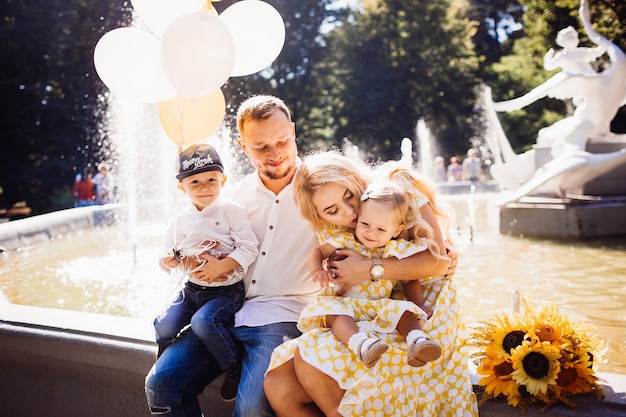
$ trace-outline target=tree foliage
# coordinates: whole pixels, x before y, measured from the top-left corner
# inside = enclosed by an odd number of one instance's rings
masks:
[[[366,150],[370,158],[390,159],[399,157],[401,140],[406,137],[415,139],[416,122],[423,118],[434,132],[439,142],[449,149],[459,146],[465,148],[472,130],[475,76],[478,65],[470,39],[474,27],[452,4],[444,1],[434,2],[406,2],[398,0],[363,1],[363,7],[341,21],[340,25],[326,36],[327,54],[315,68],[316,87],[319,92],[316,117],[320,133],[331,134],[335,145],[340,146],[346,139]]]
[[[99,132],[100,121],[103,116],[100,101],[104,89],[95,72],[93,61],[93,47],[102,34],[130,18],[129,8],[107,2],[66,1],[56,0],[36,0],[27,2],[15,1],[5,2],[0,30],[3,47],[0,52],[0,66],[2,74],[0,89],[2,95],[0,129],[3,133],[2,148],[0,155],[0,207],[9,206],[16,201],[25,200],[39,213],[63,207],[67,201],[75,172],[95,162],[102,138]]]
[[[415,138],[416,121],[423,118],[431,129],[444,157],[464,154],[468,147],[480,140],[482,125],[478,87],[482,82],[492,87],[494,99],[501,100],[521,95],[550,77],[540,62],[547,49],[553,46],[557,31],[570,24],[579,30],[582,44],[588,43],[578,19],[578,0],[442,0],[436,1],[362,0],[356,10],[341,8],[335,0],[266,0],[281,13],[286,27],[286,42],[280,55],[268,68],[248,76],[231,78],[223,88],[227,104],[226,126],[233,127],[234,115],[241,101],[253,94],[266,93],[282,97],[292,110],[302,152],[342,145],[345,138],[364,150],[368,158],[397,159],[403,137]],[[25,199],[37,214],[70,206],[69,192],[75,173],[98,162],[106,150],[116,157],[103,122],[107,116],[107,89],[94,71],[93,50],[101,36],[114,28],[130,25],[132,10],[130,2],[97,2],[93,0],[5,0],[0,26],[2,115],[0,125],[3,135],[0,157],[0,209]],[[504,127],[515,147],[521,149],[535,142],[536,131],[571,111],[567,103],[546,99],[513,114],[502,115]],[[607,0],[590,0],[592,20],[598,31],[626,51],[626,3]],[[623,109],[614,122],[613,131],[626,132],[626,120]],[[213,4],[219,13],[237,0],[224,0]],[[606,63],[598,62],[600,71]]]

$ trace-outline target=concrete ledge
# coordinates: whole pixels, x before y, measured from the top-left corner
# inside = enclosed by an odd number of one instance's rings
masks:
[[[510,203],[500,207],[500,233],[533,237],[564,239],[578,239],[626,235],[626,197],[604,197],[599,199],[584,200],[537,198],[528,198],[516,203]]]
[[[6,304],[0,303],[0,378],[3,387],[0,391],[0,414],[8,416],[25,416],[44,415],[50,417],[87,416],[98,417],[123,416],[150,417],[144,391],[144,379],[155,359],[156,347],[147,323],[136,319]],[[572,417],[585,416],[614,417],[626,415],[626,376],[610,374],[599,374],[606,383],[603,387],[608,399],[601,400],[592,395],[577,396],[571,399],[579,406],[575,409],[556,404],[543,413],[539,405],[528,409],[526,417]],[[232,415],[233,403],[223,403],[219,398],[219,389],[223,381],[219,378],[206,388],[199,400],[206,416],[227,417]],[[504,400],[492,400],[480,407],[480,417],[522,416],[521,411],[507,405]]]
[[[102,206],[91,206],[59,211],[8,222],[0,223],[0,249],[5,250],[13,250],[45,241],[60,235],[90,227],[114,224],[121,205],[117,204],[111,204]]]
[[[151,415],[148,408],[144,391],[145,376],[154,362],[156,354],[156,345],[148,333],[146,323],[135,319],[65,311],[58,310],[6,304],[0,304],[0,378],[2,385],[0,392],[0,416],[34,416],[63,417],[84,416],[103,417],[118,416],[147,417]],[[219,378],[206,388],[200,398],[201,405],[206,414],[217,417],[232,415],[233,404],[225,404],[218,398],[222,380]],[[38,321],[28,322],[27,318],[38,317]],[[93,324],[91,329],[85,330],[89,323]]]

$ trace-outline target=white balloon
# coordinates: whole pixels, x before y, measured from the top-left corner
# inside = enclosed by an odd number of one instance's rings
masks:
[[[245,0],[235,3],[223,11],[220,17],[233,34],[235,45],[235,65],[231,76],[240,76],[252,74],[261,70],[271,64],[282,50],[285,39],[285,27],[284,22],[277,10],[267,3],[259,0]]]
[[[149,103],[169,100],[177,96],[177,92],[173,86],[166,77],[161,65],[160,43],[157,38],[146,32],[132,28],[118,28],[104,34],[96,45],[94,52],[94,63],[96,71],[103,82],[108,88],[122,96],[141,102]]]
[[[217,15],[201,11],[186,14],[175,19],[164,32],[161,42],[161,50],[162,66],[167,77],[182,97],[193,98],[203,96],[220,88],[228,79],[233,69],[235,60],[234,53],[235,46],[231,32]]]
[[[207,0],[131,0],[134,10],[140,18],[157,36],[161,36],[169,24],[176,18],[184,14],[201,10]]]

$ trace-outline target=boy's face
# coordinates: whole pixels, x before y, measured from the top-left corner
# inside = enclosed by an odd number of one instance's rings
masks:
[[[179,181],[178,187],[187,194],[191,202],[195,205],[198,210],[201,210],[214,202],[218,197],[227,178],[221,171],[208,171],[186,177]]]

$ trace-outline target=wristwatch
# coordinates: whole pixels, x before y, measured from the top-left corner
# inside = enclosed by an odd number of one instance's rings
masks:
[[[371,280],[373,282],[377,282],[384,274],[385,270],[380,259],[373,259],[373,261],[371,269],[370,268]]]

